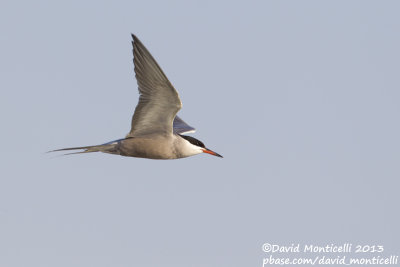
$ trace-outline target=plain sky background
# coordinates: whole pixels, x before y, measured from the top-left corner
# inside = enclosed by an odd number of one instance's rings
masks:
[[[399,185],[400,171],[400,77],[400,3],[396,1],[61,1],[4,1],[0,3],[1,168],[0,187],[0,267],[80,267],[97,266],[184,267],[261,266],[263,257],[270,256],[260,251],[263,243],[287,245],[294,243],[323,245],[337,243],[384,245],[386,255],[399,255],[400,247]],[[98,144],[123,137],[130,130],[130,120],[138,99],[137,85],[133,73],[130,32],[138,36],[153,55],[180,94],[183,104],[180,116],[198,131],[193,135],[225,158],[204,155],[178,160],[160,161],[122,157],[99,153],[61,157],[43,152],[64,147]]]

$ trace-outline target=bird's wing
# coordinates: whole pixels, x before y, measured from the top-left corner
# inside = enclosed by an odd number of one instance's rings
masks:
[[[193,133],[195,132],[195,128],[192,127],[185,123],[182,119],[177,116],[176,116],[173,122],[173,132],[176,134],[182,134]]]
[[[176,115],[182,106],[178,93],[169,81],[153,57],[137,37],[132,34],[133,42],[132,40],[134,60],[134,67],[140,95],[138,104],[133,115],[132,120],[131,130],[126,137],[134,137],[157,133],[164,134],[173,134],[173,122]]]

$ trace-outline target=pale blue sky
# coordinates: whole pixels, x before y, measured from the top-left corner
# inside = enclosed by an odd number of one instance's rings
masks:
[[[0,5],[0,69],[2,140],[0,191],[0,267],[179,266],[261,266],[264,255],[260,247],[265,241],[278,244],[305,243],[329,244],[346,242],[384,245],[388,254],[400,253],[400,219],[398,214],[400,165],[400,106],[400,34],[399,1],[218,1],[10,1],[2,1]],[[122,137],[129,131],[131,116],[138,99],[137,87],[133,72],[130,32],[136,34],[152,53],[180,94],[183,104],[180,117],[198,129],[194,136],[222,155],[223,159],[205,155],[171,161],[158,161],[97,154],[57,157],[43,152],[62,147],[99,144]]]

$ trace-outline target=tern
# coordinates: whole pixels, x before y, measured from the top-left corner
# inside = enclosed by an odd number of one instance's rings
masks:
[[[184,134],[195,132],[195,129],[184,122],[184,121],[176,115],[181,108],[183,106],[178,93],[150,53],[138,38],[132,33],[133,56],[134,70],[138,85],[139,93],[139,101],[134,112],[131,123],[131,129],[125,138],[116,140],[100,145],[66,148],[54,150],[49,152],[73,150],[84,150],[67,154],[76,154],[94,152],[100,152],[130,157],[146,158],[153,159],[177,159],[191,156],[202,153],[206,153],[222,158],[221,155],[205,147],[204,143],[193,137]]]

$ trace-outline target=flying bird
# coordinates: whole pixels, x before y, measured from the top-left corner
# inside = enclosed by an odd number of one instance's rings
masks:
[[[139,91],[139,100],[132,118],[130,131],[125,138],[112,141],[105,144],[90,146],[66,148],[54,150],[49,152],[73,150],[84,150],[67,154],[76,154],[94,152],[100,152],[130,157],[134,157],[154,159],[175,159],[187,157],[202,153],[206,153],[212,155],[223,158],[221,155],[205,147],[204,143],[193,137],[184,134],[195,132],[195,129],[187,124],[180,118],[176,115],[183,105],[178,93],[150,53],[138,38],[132,33],[133,57],[134,69]]]

